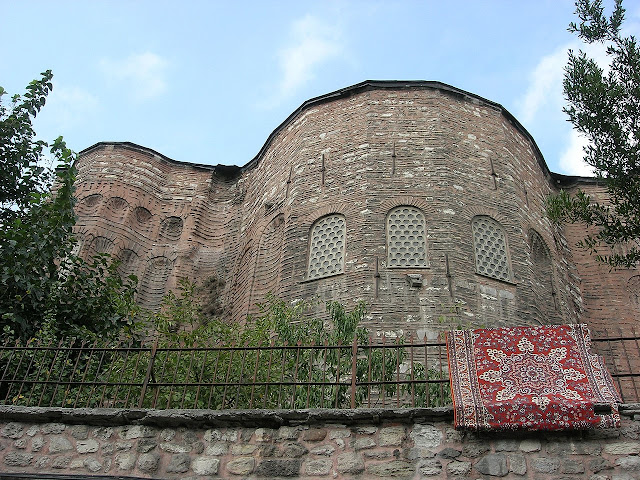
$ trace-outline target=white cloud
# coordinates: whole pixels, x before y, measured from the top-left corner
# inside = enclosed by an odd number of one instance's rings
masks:
[[[165,78],[165,72],[170,63],[160,56],[149,52],[138,54],[133,54],[124,59],[119,60],[103,59],[100,62],[100,67],[110,80],[126,84],[130,89],[131,95],[138,100],[146,100],[160,95],[166,91],[167,85]]]
[[[310,15],[306,16],[293,22],[291,29],[291,40],[288,46],[281,49],[278,54],[279,64],[282,74],[279,87],[280,97],[284,97],[293,93],[315,77],[316,71],[320,65],[340,56],[343,52],[341,41],[341,31],[334,25],[329,25]]]
[[[74,86],[69,87],[60,85],[55,85],[47,101],[47,107],[43,112],[49,110],[50,115],[55,115],[58,124],[65,128],[75,124],[82,123],[88,115],[92,115],[98,108],[99,104],[97,97],[82,88]]]
[[[65,135],[65,139],[69,140],[68,135],[78,127],[91,123],[100,107],[99,99],[88,91],[76,86],[61,85],[54,80],[54,88],[48,96],[45,106],[37,116],[34,122],[35,129],[40,139],[50,142],[60,135]]]
[[[594,169],[583,160],[584,154],[583,148],[587,145],[588,141],[584,136],[575,130],[572,129],[569,134],[567,141],[568,145],[562,154],[559,161],[559,167],[562,173],[569,175],[583,176],[590,177],[594,175]]]
[[[582,161],[583,153],[582,148],[586,143],[586,139],[574,130],[566,130],[557,124],[568,118],[562,113],[562,109],[566,104],[563,94],[562,82],[564,75],[564,70],[570,49],[576,53],[581,50],[598,63],[606,72],[608,68],[609,58],[606,54],[606,47],[600,44],[583,44],[577,41],[560,47],[548,55],[542,57],[530,74],[528,87],[519,104],[519,112],[518,117],[524,125],[536,125],[540,131],[546,131],[548,136],[557,138],[558,142],[562,144],[557,154],[559,158],[558,165],[560,172],[568,175],[591,176],[594,170]]]
[[[520,103],[520,112],[518,116],[525,124],[533,121],[540,108],[546,103],[560,103],[562,100],[562,92],[561,88],[563,73],[563,68],[566,63],[567,59],[568,46],[562,46],[554,52],[542,58],[530,75],[529,87]]]
[[[622,30],[623,35],[635,35],[637,36],[640,32],[640,6],[636,6],[635,10],[632,6],[625,4],[626,11],[625,20]]]
[[[562,88],[562,82],[564,75],[564,68],[568,59],[568,51],[573,49],[576,54],[578,50],[584,51],[588,56],[596,61],[606,71],[609,59],[606,54],[606,47],[600,44],[583,44],[575,42],[560,47],[550,54],[542,57],[529,76],[529,85],[519,105],[519,118],[525,123],[534,122],[539,111],[547,106],[561,109],[565,103]]]

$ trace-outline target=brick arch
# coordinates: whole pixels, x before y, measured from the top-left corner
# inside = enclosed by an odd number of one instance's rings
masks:
[[[273,227],[280,229],[277,253],[273,248],[267,256],[276,253],[281,258],[286,220],[286,214],[278,208],[266,216],[259,218],[241,233],[242,242],[238,246],[238,253],[235,257],[233,270],[234,274],[231,280],[229,292],[231,296],[227,304],[234,302],[240,306],[233,309],[234,320],[243,320],[239,315],[245,316],[256,312],[252,303],[255,297],[261,301],[260,292],[254,293],[256,286],[256,276],[260,270],[260,262],[265,260],[263,249],[265,243],[264,238]],[[268,282],[270,287],[277,287],[278,283],[273,285],[270,279]],[[261,291],[263,284],[256,288]],[[277,277],[279,280],[279,271]]]
[[[540,229],[537,228],[530,223],[524,223],[522,229],[523,232],[525,232],[526,236],[525,240],[527,244],[531,244],[531,238],[532,232],[540,236],[544,243],[552,259],[557,255],[559,255],[558,250],[557,240],[554,238],[554,234],[548,235],[546,239]]]
[[[411,196],[404,196],[400,197],[388,198],[381,202],[379,209],[386,215],[394,208],[402,206],[412,206],[417,208],[422,211],[425,216],[433,213],[435,209],[434,210],[433,204],[428,202],[422,198]]]
[[[203,280],[203,278],[199,279],[192,273],[196,271],[200,250],[200,246],[196,244],[189,244],[189,245],[178,247],[176,253],[176,259],[174,265],[174,269],[170,284],[170,288],[174,288],[174,285],[179,285],[181,278],[189,278],[193,280]]]
[[[175,247],[173,246],[162,245],[158,246],[154,246],[152,249],[148,251],[145,257],[145,263],[151,259],[156,257],[161,256],[168,258],[172,263],[177,259],[178,253]]]
[[[160,222],[159,238],[160,238],[166,241],[177,242],[182,234],[184,227],[184,220],[178,216],[171,215],[166,217]]]
[[[507,226],[513,227],[514,223],[512,219],[500,213],[497,209],[480,205],[475,205],[471,206],[467,206],[461,209],[461,216],[467,220],[470,225],[474,217],[479,216],[485,216],[490,217],[499,223],[505,230]]]
[[[257,310],[255,307],[256,303],[264,301],[266,295],[270,292],[275,294],[279,284],[282,254],[283,249],[285,221],[284,214],[281,213],[272,217],[270,221],[261,229],[256,256],[254,272],[252,276],[250,298],[250,312],[254,314]]]
[[[258,218],[258,219],[250,224],[244,231],[240,232],[241,240],[238,245],[238,252],[244,252],[248,246],[254,243],[258,244],[265,230],[271,223],[275,219],[279,217],[283,219],[286,224],[286,218],[285,213],[280,210],[276,210],[267,216]],[[237,253],[235,262],[237,267],[238,260],[243,253]]]
[[[547,255],[551,258],[552,256],[552,252],[548,244],[544,239],[542,235],[535,229],[532,226],[527,229],[528,242],[529,246],[533,247],[535,242],[537,242],[537,246],[541,248],[541,252]]]
[[[103,204],[102,211],[102,215],[107,219],[114,221],[122,221],[126,216],[130,206],[126,199],[122,197],[118,196],[112,196]]]
[[[147,206],[143,206],[139,205],[132,206],[123,224],[128,228],[143,236],[147,239],[150,239],[157,227],[156,215],[152,212],[152,206],[147,203]]]
[[[118,266],[118,270],[119,274],[123,277],[130,275],[135,275],[138,270],[140,263],[140,258],[138,254],[132,249],[126,248],[121,248],[116,255],[120,262]]]
[[[118,270],[122,276],[134,274],[140,277],[143,275],[142,267],[148,259],[146,247],[139,242],[128,238],[119,237],[115,239],[112,257],[122,263],[118,266]]]
[[[75,227],[73,233],[76,240],[76,245],[74,248],[74,252],[83,257],[86,255],[93,240],[94,235],[93,230],[82,226],[80,227]]]
[[[242,247],[235,261],[233,283],[230,290],[231,297],[226,303],[232,305],[240,305],[233,308],[233,321],[240,321],[245,320],[241,317],[248,315],[249,311],[250,292],[251,286],[250,284],[253,277],[254,259],[255,253],[253,237],[249,239]]]
[[[553,262],[553,258],[548,245],[543,238],[542,235],[532,228],[528,229],[529,246],[532,266],[531,271],[531,285],[534,301],[534,308],[542,318],[540,318],[542,323],[550,323],[556,319],[557,315],[557,309],[555,295],[555,284]]]
[[[308,230],[319,220],[323,217],[334,214],[343,215],[347,221],[347,212],[353,211],[351,205],[344,203],[338,203],[334,205],[327,205],[320,207],[313,212],[300,219],[299,225],[307,230]]]
[[[173,269],[174,261],[166,256],[162,255],[157,255],[150,258],[145,262],[144,275],[139,286],[139,302],[145,307],[151,309],[156,309],[160,307],[166,288],[169,277]]]
[[[77,215],[89,215],[96,214],[100,208],[101,205],[104,201],[104,197],[99,193],[93,193],[83,197],[83,198],[79,200],[75,208]]]
[[[154,215],[149,209],[140,205],[136,205],[132,210],[132,220],[138,224],[143,225],[147,224],[152,221]]]
[[[113,252],[115,247],[113,239],[103,235],[92,235],[91,241],[87,245],[87,251],[89,256],[105,253],[110,255],[114,253]]]

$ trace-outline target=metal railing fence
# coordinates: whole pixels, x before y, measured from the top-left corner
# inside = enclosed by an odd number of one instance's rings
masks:
[[[351,345],[278,345],[273,338],[269,344],[198,347],[152,344],[132,345],[117,344],[111,345],[87,344],[80,341],[49,343],[34,342],[27,345],[3,345],[0,350],[0,403],[17,405],[78,407],[247,409],[256,408],[331,408],[427,406],[442,406],[450,403],[446,362],[446,348],[443,342],[425,343],[411,337],[404,337],[402,345],[385,339],[359,344],[356,339]]]
[[[595,330],[592,335],[592,343],[595,351],[604,357],[607,366],[624,403],[640,403],[640,332],[635,327],[617,328],[611,327],[605,330]]]
[[[26,345],[6,343],[0,346],[0,404],[35,406],[139,408],[270,409],[384,407],[429,407],[450,405],[451,401],[448,381],[446,348],[444,342],[425,342],[407,335],[400,341],[383,338],[343,345],[279,345],[274,338],[267,344],[193,347],[155,342],[139,344],[88,344],[79,340],[63,340],[57,343],[35,341]],[[633,330],[625,333],[600,332],[592,341],[595,350],[603,356],[625,403],[640,402],[640,334]]]

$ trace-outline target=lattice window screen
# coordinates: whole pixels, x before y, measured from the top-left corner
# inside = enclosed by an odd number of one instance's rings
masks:
[[[389,214],[387,222],[388,267],[427,267],[426,253],[425,226],[425,218],[422,212],[418,208],[408,206],[404,206],[393,209]]]
[[[489,217],[483,216],[473,218],[472,227],[476,261],[476,269],[477,273],[501,280],[507,281],[511,281],[511,275],[507,253],[506,242],[505,236],[502,228],[499,223]]]
[[[345,218],[340,215],[331,215],[321,219],[312,227],[309,257],[308,279],[320,278],[344,272],[344,254],[346,230]]]

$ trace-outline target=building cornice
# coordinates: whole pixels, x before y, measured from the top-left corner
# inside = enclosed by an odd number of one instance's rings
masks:
[[[211,171],[226,178],[234,177],[257,166],[278,134],[295,120],[304,111],[315,106],[341,99],[349,98],[354,95],[373,90],[385,90],[432,89],[494,109],[500,112],[523,136],[529,140],[539,164],[546,176],[558,187],[569,187],[580,184],[594,184],[598,182],[595,178],[564,175],[551,172],[542,154],[533,137],[519,121],[502,105],[475,94],[441,82],[435,81],[412,80],[408,81],[390,80],[367,80],[360,83],[312,98],[304,102],[273,130],[257,154],[243,166],[225,165],[209,165],[177,161],[153,150],[130,142],[100,142],[80,152],[81,157],[106,146],[117,146],[156,157],[175,166],[184,166]]]

